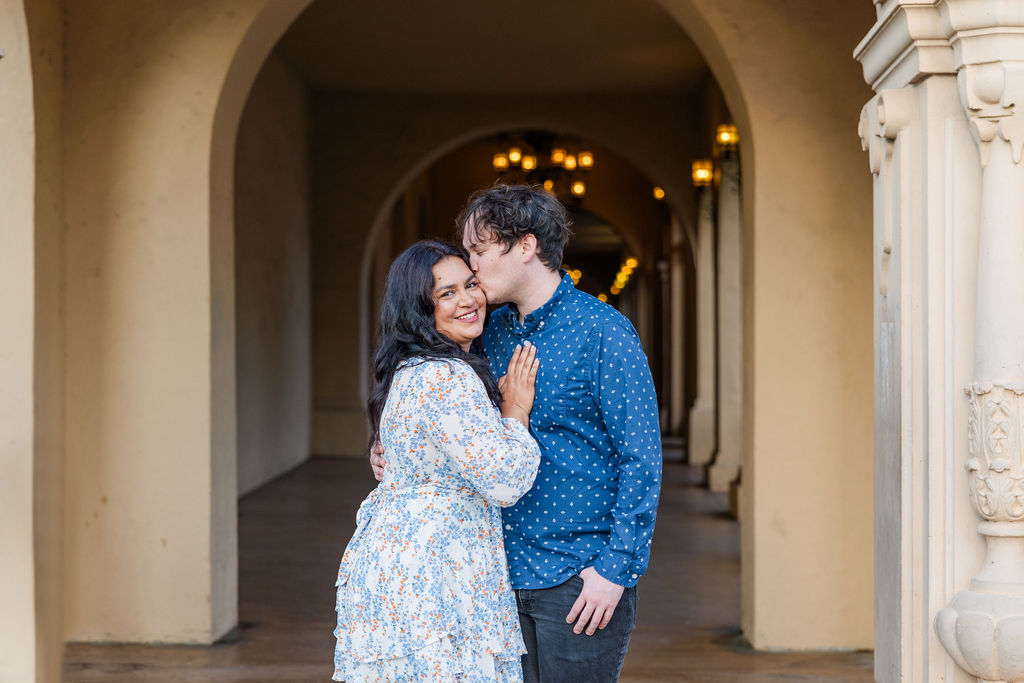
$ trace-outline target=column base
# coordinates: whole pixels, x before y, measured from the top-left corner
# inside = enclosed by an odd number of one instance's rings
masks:
[[[737,465],[719,464],[715,463],[709,468],[707,479],[710,490],[717,492],[727,492],[730,488],[730,484],[739,477],[740,467]]]
[[[941,643],[959,666],[983,683],[1024,683],[1024,596],[964,591],[955,596],[950,605],[939,612],[935,619],[935,629]]]

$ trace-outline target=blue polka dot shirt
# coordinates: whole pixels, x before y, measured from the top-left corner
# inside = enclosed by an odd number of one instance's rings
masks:
[[[634,586],[647,568],[660,489],[662,459],[657,400],[647,359],[633,325],[614,308],[577,289],[565,273],[550,301],[520,320],[514,304],[495,310],[483,335],[483,345],[496,376],[504,375],[515,347],[527,340],[536,345],[540,366],[529,428],[541,448],[541,462],[533,488],[513,506],[502,510],[505,544],[513,588],[539,589],[558,585],[590,565],[605,578],[625,587]]]

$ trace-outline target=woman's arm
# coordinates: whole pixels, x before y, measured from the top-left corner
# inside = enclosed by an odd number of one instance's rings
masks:
[[[460,361],[423,363],[419,371],[424,373],[423,394],[420,400],[420,421],[437,447],[454,462],[456,468],[469,484],[492,503],[505,507],[514,504],[533,484],[540,458],[538,446],[520,420],[501,418],[488,397],[483,384],[472,368]]]

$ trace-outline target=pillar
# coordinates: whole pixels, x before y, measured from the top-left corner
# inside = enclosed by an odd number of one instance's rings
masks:
[[[65,623],[69,640],[196,643],[213,643],[237,622],[237,526],[233,232],[233,161],[238,120],[252,81],[271,48],[304,4],[234,0],[125,3],[101,0],[65,6],[66,46],[65,159],[67,234],[67,343]]]
[[[859,127],[874,178],[875,516],[875,677],[877,681],[1023,681],[1020,665],[1024,553],[1014,517],[1013,479],[1020,471],[1020,427],[1013,419],[1024,374],[1024,327],[1019,311],[1024,302],[1024,280],[1018,274],[1024,261],[1024,183],[1011,104],[1023,96],[1012,60],[1024,58],[1018,38],[1024,25],[1024,8],[996,1],[939,0],[932,2],[878,4],[878,21],[854,52],[877,95],[864,106]]]
[[[978,235],[973,379],[964,389],[967,404],[966,441],[958,447],[969,485],[966,490],[978,519],[977,532],[986,542],[986,555],[969,581],[934,619],[935,632],[953,661],[979,681],[1024,682],[1024,162],[1024,115],[1017,109],[1024,100],[1024,43],[1019,36],[1024,29],[1024,6],[1010,10],[1005,3],[969,3],[951,0],[945,17],[952,35],[960,96],[977,144],[982,173]],[[983,15],[976,5],[987,5],[989,12]]]
[[[0,470],[0,589],[0,681],[33,681],[37,680],[34,539],[34,406],[33,365],[35,283],[34,278],[34,128],[31,56],[23,3],[1,0],[0,7],[0,86],[0,147],[4,161],[6,182],[0,183],[0,204],[3,214],[0,231],[4,246],[0,251],[0,350]]]
[[[743,323],[742,242],[742,229],[740,203],[740,171],[739,162],[734,153],[726,151],[721,158],[718,192],[716,231],[718,238],[717,258],[718,348],[718,422],[717,437],[718,449],[708,473],[708,484],[712,491],[725,491],[738,476],[742,457],[743,407]]]
[[[668,355],[670,370],[669,395],[669,434],[674,436],[684,434],[686,416],[685,391],[686,371],[686,340],[685,327],[686,307],[685,284],[685,235],[683,226],[677,217],[673,214],[670,219],[669,288],[670,313],[667,323],[670,328]]]
[[[706,185],[698,188],[698,206],[696,264],[696,380],[697,396],[690,413],[688,451],[690,465],[706,465],[711,462],[716,446],[717,429],[716,418],[717,401],[716,368],[717,355],[716,342],[717,335],[716,320],[715,231],[712,189]]]

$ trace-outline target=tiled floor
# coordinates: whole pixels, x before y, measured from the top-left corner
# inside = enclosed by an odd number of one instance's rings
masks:
[[[316,458],[239,501],[240,629],[224,642],[210,647],[69,644],[66,652],[65,679],[68,683],[189,682],[197,683],[259,681],[290,682],[328,681],[331,673],[334,581],[338,559],[353,529],[355,508],[374,483],[364,461]],[[692,469],[668,463],[650,570],[640,584],[639,615],[621,681],[675,681],[752,683],[766,681],[872,682],[872,653],[757,653],[745,645],[739,630],[739,526],[725,515],[726,500],[695,485]]]

